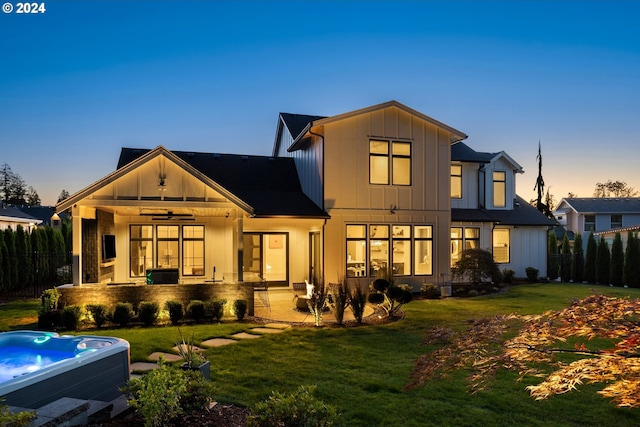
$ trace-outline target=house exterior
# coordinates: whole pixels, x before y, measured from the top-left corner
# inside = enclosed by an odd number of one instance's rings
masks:
[[[577,233],[602,232],[602,231],[622,229],[640,225],[640,198],[563,198],[553,213],[557,221],[568,230]]]
[[[522,167],[505,152],[491,153],[477,152],[462,142],[452,145],[451,174],[451,263],[454,264],[464,249],[477,248],[490,250],[501,269],[512,269],[517,277],[526,277],[526,267],[537,268],[541,277],[546,277],[547,241],[548,230],[555,224],[516,194],[516,176],[524,172]]]
[[[17,207],[9,206],[2,204],[0,207],[0,230],[4,230],[10,228],[15,231],[18,225],[22,226],[23,229],[30,230],[42,223],[43,221],[23,211]]]
[[[532,266],[546,273],[546,233],[549,220],[515,195],[515,176],[523,169],[505,153],[477,153],[461,142],[468,137],[464,133],[395,101],[329,117],[280,113],[271,157],[171,151],[161,146],[151,149],[123,148],[115,171],[56,205],[58,213],[70,210],[73,223],[73,285],[117,283],[140,285],[151,282],[188,284],[269,282],[270,286],[286,286],[318,278],[330,284],[345,278],[365,286],[384,272],[392,272],[397,283],[409,284],[417,292],[423,283],[449,280],[451,263],[463,247],[493,248],[494,256],[506,268],[513,268],[518,276],[525,276],[524,267]]]

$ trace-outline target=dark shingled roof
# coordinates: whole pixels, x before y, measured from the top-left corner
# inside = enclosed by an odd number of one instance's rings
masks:
[[[615,214],[630,213],[640,213],[640,198],[565,198],[564,200],[573,208],[578,212],[583,213],[600,213],[604,214],[609,213]]]
[[[497,210],[475,209],[451,209],[451,220],[454,222],[498,222],[503,225],[540,226],[554,226],[556,223],[544,215],[519,196],[516,196],[516,198],[513,210]]]
[[[316,120],[326,118],[325,116],[305,115],[299,114],[283,113],[279,113],[293,138],[295,140],[308,124]]]
[[[255,216],[287,216],[329,218],[328,214],[303,193],[293,158],[245,155],[172,151],[172,153],[187,163],[253,208]],[[133,161],[151,150],[145,149],[122,148],[118,164],[118,169]]]
[[[462,142],[457,142],[451,146],[451,161],[470,162],[487,163],[498,153],[492,153],[478,152],[474,150],[467,145]]]
[[[13,206],[9,206],[2,204],[0,207],[0,216],[6,217],[23,219],[30,220],[36,220],[39,219],[27,213],[23,212],[20,208]]]

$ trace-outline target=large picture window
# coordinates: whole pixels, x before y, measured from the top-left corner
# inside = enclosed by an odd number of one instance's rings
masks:
[[[243,235],[243,256],[244,280],[250,282],[266,280],[272,285],[284,285],[288,284],[288,233],[257,233],[245,232]]]
[[[392,276],[427,275],[433,274],[433,227],[429,225],[412,226],[408,225],[372,224],[368,225],[360,224],[348,224],[346,228],[346,277],[377,277],[386,275],[391,267]]]
[[[376,184],[411,185],[411,144],[407,142],[376,140],[370,140],[370,184]]]

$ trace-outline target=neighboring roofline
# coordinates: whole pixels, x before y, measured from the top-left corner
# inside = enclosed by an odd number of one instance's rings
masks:
[[[597,232],[593,232],[594,236],[598,236],[602,234],[609,233],[616,233],[616,232],[620,233],[632,231],[640,231],[640,224],[636,225],[606,230],[602,230]]]
[[[636,197],[609,197],[605,198],[593,197],[575,197],[573,198],[562,198],[558,204],[558,206],[554,212],[560,209],[563,202],[572,210],[577,214],[581,215],[592,214],[635,214],[639,214],[640,210],[636,211],[635,210],[622,212],[615,210],[586,210],[580,211],[570,202],[573,200],[579,200],[577,201],[585,200],[593,201],[595,202],[600,201],[635,200],[639,200],[640,198]]]
[[[17,223],[27,223],[25,224],[33,223],[37,225],[41,224],[43,221],[34,217],[28,218],[24,217],[20,217],[8,216],[0,215],[0,221],[3,221]]]
[[[299,135],[293,137],[295,139],[287,151],[295,151],[298,147],[300,142],[303,138],[313,127],[322,126],[333,122],[368,113],[387,108],[394,107],[420,118],[425,121],[445,130],[452,134],[451,144],[467,139],[469,137],[466,134],[437,120],[394,100],[360,109],[328,117],[318,120],[309,123]]]
[[[55,208],[56,213],[63,212],[96,191],[112,183],[119,178],[132,171],[141,165],[161,155],[163,155],[203,182],[222,194],[249,214],[255,213],[253,208],[209,178],[167,149],[160,145],[130,162],[97,181],[58,203]]]

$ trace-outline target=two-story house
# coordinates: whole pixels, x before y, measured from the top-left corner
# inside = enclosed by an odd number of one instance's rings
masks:
[[[546,271],[546,224],[539,213],[515,196],[515,175],[523,169],[505,153],[476,153],[460,141],[468,138],[464,133],[395,101],[329,117],[288,114],[279,114],[272,157],[173,151],[160,146],[153,149],[123,148],[115,171],[59,203],[56,210],[72,212],[74,247],[73,284],[120,283],[142,284],[149,280],[149,271],[170,272],[162,277],[174,283],[234,283],[266,280],[272,285],[288,286],[316,277],[330,283],[345,278],[365,285],[384,272],[392,272],[398,283],[410,284],[416,292],[423,283],[448,280],[452,261],[463,247],[477,246],[493,250],[497,261],[524,277],[524,267],[531,266]]]
[[[590,231],[597,235],[602,235],[611,243],[615,232],[621,232],[622,238],[626,239],[625,230],[637,231],[640,227],[640,198],[563,198],[553,213],[558,223],[567,230],[576,233],[581,233],[585,239]]]
[[[505,152],[489,153],[477,152],[461,141],[452,146],[451,163],[451,262],[453,266],[464,248],[478,248],[490,250],[493,254],[495,260],[502,269],[512,269],[518,277],[525,277],[527,267],[537,268],[541,277],[546,276],[547,236],[549,228],[555,224],[516,194],[516,175],[523,173],[522,167]]]

